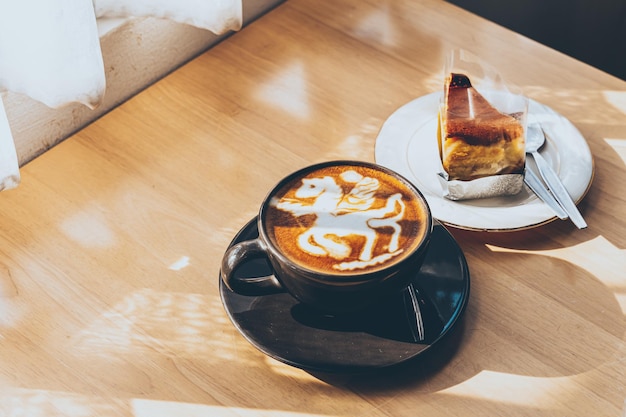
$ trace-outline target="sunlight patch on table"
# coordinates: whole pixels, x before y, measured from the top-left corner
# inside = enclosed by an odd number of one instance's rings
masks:
[[[87,416],[118,417],[128,415],[120,413],[120,408],[127,408],[125,402],[106,400],[99,397],[82,395],[68,392],[33,389],[9,388],[3,387],[0,392],[0,415],[5,416],[52,417],[83,417]]]
[[[265,356],[264,359],[265,364],[270,368],[272,372],[278,375],[285,377],[294,378],[303,381],[305,380],[314,383],[318,383],[321,381],[310,374],[298,368],[288,365],[268,356]]]
[[[108,224],[105,216],[95,208],[88,208],[88,209],[74,213],[62,220],[60,227],[63,232],[72,240],[86,247],[93,248],[103,248],[112,246],[115,242],[115,236]]]
[[[547,378],[533,377],[490,371],[483,371],[463,383],[440,392],[446,394],[490,401],[523,407],[531,403],[535,409],[553,409],[555,405],[555,400],[574,383],[566,378]]]
[[[0,297],[0,329],[3,328],[17,327],[22,319],[26,316],[26,306],[15,299],[11,298]],[[0,333],[0,340],[2,340],[6,337]]]
[[[383,121],[377,118],[370,118],[362,123],[357,133],[348,136],[337,142],[337,145],[329,152],[325,154],[326,159],[347,159],[366,160],[370,158],[372,150],[375,145],[375,139],[378,132]]]
[[[333,417],[332,415],[324,414],[316,414],[278,410],[274,409],[261,409],[217,406],[189,403],[135,399],[132,402],[132,412],[134,417],[167,417],[174,416],[197,417],[261,417]]]
[[[604,96],[607,102],[611,104],[612,106],[620,111],[626,116],[626,92],[622,91],[605,91]]]
[[[485,245],[491,250],[495,252],[501,252],[520,253],[553,257],[566,261],[585,270],[594,276],[605,285],[613,288],[624,289],[623,271],[626,271],[626,251],[617,247],[603,236],[599,236],[592,239],[573,246],[557,249],[537,251],[511,249],[507,248],[503,248],[491,245]],[[606,271],[612,271],[608,275]]]
[[[622,160],[623,163],[626,164],[626,138],[622,139],[620,139],[606,138],[605,141],[608,145],[612,147],[615,152],[619,155]]]
[[[266,417],[336,417],[336,415],[323,414],[316,414],[268,409],[242,408],[169,401],[151,400],[132,398],[128,399],[110,398],[59,391],[2,387],[0,391],[0,415],[5,416],[52,417],[83,417],[90,416],[111,417],[169,417],[173,416],[198,417]]]
[[[564,89],[558,89],[553,86],[539,86],[528,85],[524,87],[525,95],[537,101],[542,104],[552,103],[551,108],[567,118],[571,121],[575,121],[576,125],[593,124],[612,126],[621,124],[621,121],[626,113],[626,103],[624,103],[626,93],[618,91],[604,91],[596,89],[585,90],[568,88]],[[607,101],[612,106],[588,106],[592,102],[602,102]]]
[[[625,292],[615,292],[615,297],[621,309],[622,313],[626,315],[626,290],[623,291]]]
[[[257,98],[262,101],[266,102],[292,115],[301,119],[308,119],[311,113],[308,99],[307,84],[305,70],[302,63],[295,63],[283,69],[275,77],[264,84],[257,93]]]
[[[234,347],[231,336],[233,327],[226,315],[219,299],[197,294],[159,292],[151,289],[143,289],[131,294],[107,311],[103,313],[73,339],[73,347],[77,353],[90,356],[112,356],[129,354],[153,353],[180,358],[191,358],[212,362],[235,361],[242,365],[253,365],[256,352],[251,346],[248,351],[238,346]],[[245,355],[251,353],[250,359]]]
[[[388,4],[385,5],[378,8],[360,20],[353,30],[353,34],[362,40],[375,41],[387,47],[392,47],[396,45],[398,36],[397,31],[393,23],[391,18]]]
[[[174,271],[178,271],[190,265],[190,260],[189,256],[181,256],[180,258],[171,264],[170,263],[169,269]]]

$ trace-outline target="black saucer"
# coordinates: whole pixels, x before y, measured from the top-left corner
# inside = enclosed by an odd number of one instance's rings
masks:
[[[423,325],[422,341],[415,342],[415,313],[406,307],[404,294],[399,294],[383,301],[377,306],[358,316],[345,316],[337,317],[318,313],[301,304],[286,293],[258,296],[243,296],[230,291],[220,280],[220,293],[224,307],[234,325],[249,342],[261,351],[275,359],[296,367],[311,371],[332,373],[341,372],[360,372],[396,365],[419,355],[427,350],[447,334],[462,315],[469,297],[470,277],[465,257],[455,240],[443,226],[436,222],[431,240],[431,246],[421,269],[415,272],[413,284],[415,298],[419,304]],[[264,259],[249,261],[236,272],[245,277],[260,276],[268,273],[269,267]],[[257,220],[253,219],[238,233],[231,244],[258,237]]]

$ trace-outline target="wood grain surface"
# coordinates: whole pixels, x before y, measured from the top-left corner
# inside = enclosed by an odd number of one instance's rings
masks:
[[[57,416],[496,416],[621,416],[624,408],[626,376],[626,83],[616,78],[440,0],[290,0],[195,59],[23,167],[21,187],[0,195],[0,415]],[[247,342],[229,321],[219,297],[218,274],[221,256],[238,229],[254,216],[267,191],[286,174],[310,163],[339,158],[373,161],[376,136],[386,118],[404,103],[441,88],[443,59],[452,48],[463,48],[483,58],[530,96],[567,117],[586,137],[596,163],[593,183],[580,208],[590,227],[581,231],[565,220],[522,232],[492,233],[450,230],[467,257],[473,286],[465,317],[451,339],[414,363],[377,375],[315,375],[270,359]]]

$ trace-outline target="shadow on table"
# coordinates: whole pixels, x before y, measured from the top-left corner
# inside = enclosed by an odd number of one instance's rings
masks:
[[[411,360],[397,365],[369,371],[350,374],[309,372],[313,376],[329,384],[339,386],[348,385],[359,390],[392,391],[402,387],[409,387],[421,384],[439,373],[452,359],[457,353],[462,343],[466,329],[465,319],[463,317],[448,334],[443,336],[438,343]]]

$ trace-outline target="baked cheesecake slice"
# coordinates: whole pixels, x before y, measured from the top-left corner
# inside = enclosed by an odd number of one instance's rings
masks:
[[[474,88],[466,75],[453,73],[446,78],[444,94],[444,108],[440,114],[439,127],[439,146],[443,167],[448,174],[450,180],[471,180],[488,176],[504,174],[523,174],[525,165],[525,150],[524,129],[520,121],[512,115],[503,114],[494,107]]]

